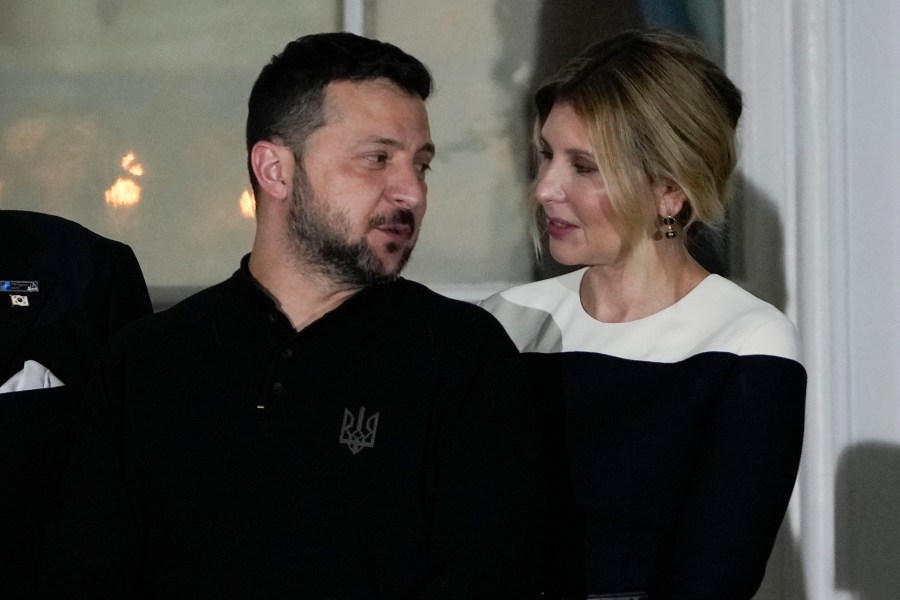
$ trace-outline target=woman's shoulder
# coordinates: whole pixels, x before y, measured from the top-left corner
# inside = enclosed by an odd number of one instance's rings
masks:
[[[495,294],[482,301],[480,305],[500,321],[521,352],[559,352],[562,347],[562,332],[558,324],[563,315],[581,310],[578,289],[584,268],[571,273],[548,279],[513,287]]]
[[[677,362],[704,352],[725,352],[737,355],[766,355],[800,361],[799,343],[796,329],[791,321],[776,307],[758,298],[735,283],[718,275],[710,275],[680,301],[656,314],[631,322],[610,324],[595,322],[586,317],[580,302],[578,290],[584,269],[564,275],[511,288],[489,297],[480,304],[496,317],[522,352],[559,352],[565,349],[602,353],[629,359],[659,362]]]
[[[578,301],[578,291],[581,279],[586,267],[566,274],[551,278],[515,286],[497,293],[482,301],[481,305],[489,309],[493,306],[501,304],[510,304],[523,307],[551,310],[558,307],[560,303]]]
[[[764,355],[777,356],[799,361],[799,342],[796,328],[787,316],[773,305],[757,297],[730,280],[717,275],[710,275],[698,288],[685,308],[709,330],[711,349],[719,348],[741,355]]]

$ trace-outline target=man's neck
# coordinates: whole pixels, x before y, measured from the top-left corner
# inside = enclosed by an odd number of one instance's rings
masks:
[[[304,269],[286,257],[268,257],[263,253],[251,252],[248,266],[250,273],[275,302],[279,308],[288,318],[295,330],[299,331],[339,306],[360,289],[337,286],[326,277],[313,271]]]

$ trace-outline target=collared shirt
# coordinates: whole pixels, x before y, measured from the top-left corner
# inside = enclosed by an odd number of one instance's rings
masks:
[[[121,598],[136,593],[145,598],[218,597],[300,598],[305,597],[366,598],[434,597],[459,598],[531,590],[538,504],[539,443],[517,351],[498,323],[478,307],[440,297],[418,284],[403,280],[362,290],[298,333],[248,273],[245,264],[231,279],[137,325],[115,342],[102,369],[103,380],[86,419],[82,449],[69,476],[55,542],[52,577],[70,584],[58,592],[95,590],[86,580],[100,581]]]

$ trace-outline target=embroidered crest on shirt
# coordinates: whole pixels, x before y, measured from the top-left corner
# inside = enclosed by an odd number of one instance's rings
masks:
[[[10,299],[13,307],[29,307],[29,302],[28,297],[24,295],[10,294]]]
[[[348,446],[351,452],[355,455],[364,448],[373,448],[380,414],[379,412],[365,419],[365,407],[361,406],[356,417],[346,407],[344,413],[343,422],[340,434],[339,442]]]

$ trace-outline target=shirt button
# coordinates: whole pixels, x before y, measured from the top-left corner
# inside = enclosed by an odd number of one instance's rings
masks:
[[[272,390],[274,394],[279,394],[283,391],[284,387],[282,383],[280,382],[274,382],[272,386]]]
[[[282,352],[282,354],[283,358],[287,359],[292,357],[293,353],[291,348],[285,348]]]
[[[276,320],[276,315],[273,313],[269,313],[267,316],[268,320],[270,323],[274,323]]]

